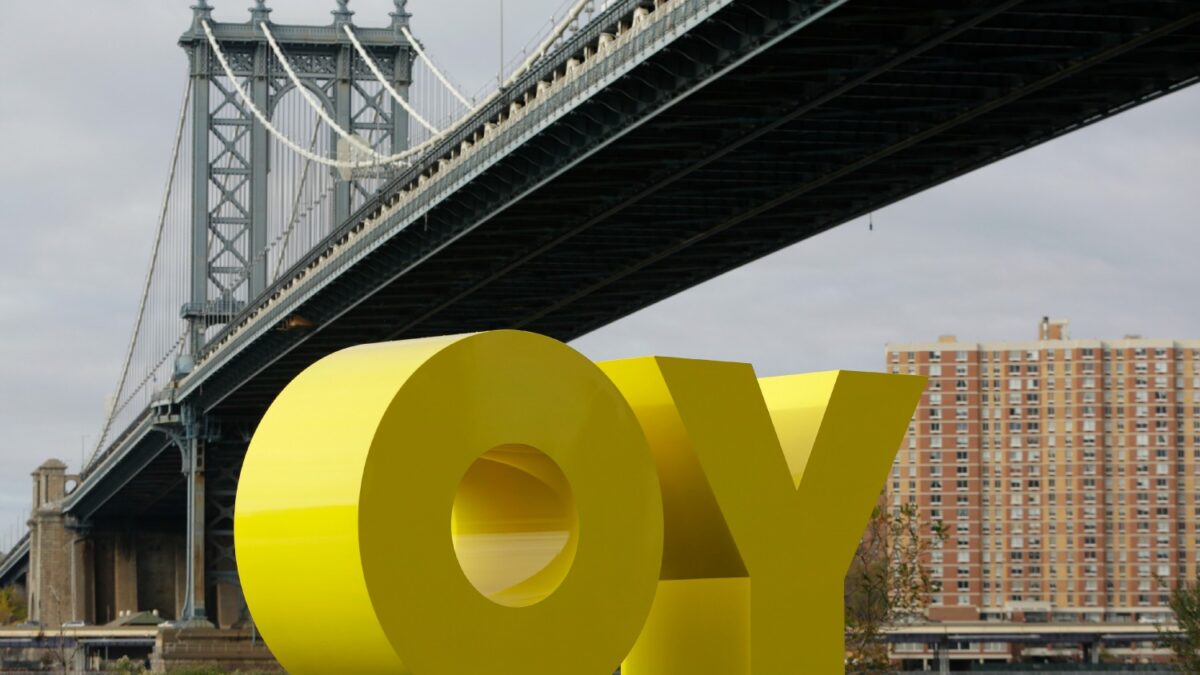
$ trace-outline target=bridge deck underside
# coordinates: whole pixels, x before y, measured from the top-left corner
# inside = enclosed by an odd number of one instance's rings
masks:
[[[569,340],[717,275],[897,200],[1186,84],[1200,75],[1198,2],[1048,2],[946,3],[935,13],[922,3],[848,3],[665,110],[645,119],[644,105],[721,65],[721,51],[740,49],[744,33],[757,30],[778,2],[743,2],[734,6],[578,109],[429,213],[423,225],[411,227],[298,311],[320,327],[309,335],[274,333],[247,352],[246,369],[227,367],[205,396],[224,411],[256,415],[299,370],[326,353],[357,343],[508,327],[531,330]],[[514,203],[500,205],[542,173],[636,120],[638,126]]]
[[[140,529],[174,529],[184,527],[186,511],[186,489],[180,452],[164,434],[153,431],[139,438],[116,471],[109,475],[116,488],[109,494],[99,493],[82,505],[82,515],[95,527],[113,527],[134,526]],[[92,510],[102,505],[102,510]]]
[[[280,389],[305,366],[338,348],[368,342],[514,326],[569,340],[696,284],[910,195],[1193,82],[1200,76],[1200,1],[1095,2],[1064,0],[939,3],[936,12],[921,2],[850,2],[789,35],[786,22],[813,3],[777,0],[740,0],[537,134],[294,308],[315,329],[265,332],[207,378],[196,399],[207,412],[253,423]],[[697,318],[697,328],[721,322],[713,316]]]

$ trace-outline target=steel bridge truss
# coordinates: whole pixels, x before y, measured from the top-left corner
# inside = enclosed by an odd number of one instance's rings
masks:
[[[208,329],[226,322],[268,286],[268,175],[271,165],[269,134],[256,120],[225,75],[203,33],[201,22],[209,23],[234,73],[257,109],[270,112],[294,87],[259,26],[267,22],[303,86],[314,94],[337,124],[381,152],[395,153],[408,147],[408,113],[377,84],[368,66],[356,53],[341,29],[351,19],[348,12],[336,16],[334,26],[285,26],[269,24],[269,10],[259,7],[245,24],[214,23],[209,8],[197,8],[194,25],[179,41],[188,55],[193,86],[192,295],[182,314],[192,325],[190,344],[194,353],[206,342]],[[392,78],[390,84],[404,97],[411,81],[413,50],[399,32],[408,15],[396,15],[393,29],[355,29],[377,65]],[[373,194],[380,184],[377,176],[353,175],[336,181],[328,219],[335,223],[347,220],[353,208]],[[329,132],[334,147],[338,143],[333,131]]]

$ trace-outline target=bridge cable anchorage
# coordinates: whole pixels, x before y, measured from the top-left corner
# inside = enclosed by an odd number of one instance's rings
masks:
[[[128,378],[136,346],[142,327],[152,286],[152,281],[159,257],[175,176],[177,172],[179,154],[185,129],[188,107],[192,91],[192,84],[189,78],[182,98],[168,174],[166,181],[161,207],[150,259],[141,295],[133,329],[116,390],[100,435],[91,455],[85,464],[89,464],[102,447],[111,429],[112,423],[118,413],[119,398]]]
[[[454,97],[458,99],[469,111],[475,111],[476,105],[461,94],[457,89],[434,64],[415,37],[412,35],[407,26],[402,25],[400,28],[404,36],[410,43],[419,56],[426,64],[432,72]]]
[[[286,55],[276,41],[266,22],[260,22],[259,25],[276,57],[294,86],[315,113],[340,137],[363,152],[382,160],[387,158],[360,138],[344,129],[329,115],[321,104],[303,84],[288,61]]]
[[[400,163],[404,157],[404,153],[390,157],[385,157],[370,161],[343,161],[327,158],[309,151],[296,143],[276,128],[262,111],[255,105],[234,73],[207,20],[202,20],[201,25],[214,54],[242,103],[265,129],[281,143],[300,156],[328,167],[340,169],[363,169],[377,167],[385,163]]]
[[[373,58],[369,54],[356,36],[350,24],[344,24],[343,28],[357,52],[366,64],[376,79],[395,101],[419,123],[433,134],[438,134],[439,130],[418,113],[395,89],[390,82],[386,79]]]

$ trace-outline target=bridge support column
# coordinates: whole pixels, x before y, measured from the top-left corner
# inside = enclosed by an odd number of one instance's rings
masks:
[[[204,316],[208,302],[208,252],[210,232],[209,227],[210,150],[209,143],[211,118],[210,99],[210,53],[207,43],[199,42],[190,54],[192,115],[191,234],[190,301],[184,309],[184,314],[189,323],[188,349],[194,358],[203,344],[206,326]],[[211,19],[211,10],[201,7],[196,9],[196,32],[202,19]]]
[[[186,560],[186,582],[184,590],[184,607],[180,621],[185,625],[198,625],[211,627],[206,614],[205,541],[205,499],[204,444],[192,428],[185,442],[184,470],[187,487],[187,512],[186,535],[184,544]]]

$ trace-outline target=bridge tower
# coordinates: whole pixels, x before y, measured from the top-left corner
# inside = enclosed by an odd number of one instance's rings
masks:
[[[217,22],[208,0],[196,0],[191,25],[178,40],[189,58],[191,134],[190,296],[181,313],[188,325],[186,354],[177,365],[177,376],[186,373],[214,327],[224,324],[269,286],[270,209],[281,202],[268,191],[273,159],[270,130],[256,117],[255,108],[272,121],[281,100],[297,89],[262,29],[265,23],[298,80],[337,125],[382,153],[393,154],[409,147],[409,113],[382,88],[346,33],[347,25],[395,91],[407,99],[415,52],[403,33],[410,19],[405,0],[397,0],[387,28],[356,27],[347,0],[336,0],[330,25],[276,25],[265,0],[255,0],[247,22]],[[211,419],[187,406],[164,417],[160,427],[180,449],[187,488],[186,585],[180,619],[184,622],[230,624],[240,595],[233,552],[232,515],[237,469],[222,458],[241,456],[229,448],[249,442],[246,430]],[[326,216],[333,225],[347,219],[357,204],[372,193],[379,174],[342,175],[323,166],[311,166],[313,171],[331,171],[332,195]],[[346,148],[345,141],[327,126],[329,148]],[[213,43],[217,45],[252,108],[229,77]],[[214,480],[206,491],[206,469]]]
[[[190,326],[190,350],[193,355],[202,348],[208,328],[224,323],[268,286],[268,258],[261,253],[268,247],[268,174],[271,164],[269,132],[244,103],[222,68],[204,29],[206,22],[253,106],[269,116],[294,85],[271,48],[261,25],[267,24],[301,83],[324,107],[326,112],[341,128],[355,135],[370,134],[381,150],[396,153],[408,147],[409,114],[382,89],[371,87],[375,80],[367,64],[358,56],[342,26],[354,24],[347,0],[337,0],[331,24],[320,26],[281,25],[271,22],[266,0],[257,0],[246,23],[221,23],[213,20],[213,8],[207,0],[199,0],[193,9],[193,23],[178,42],[188,55],[191,90],[192,223],[191,296],[182,313]],[[414,53],[401,31],[408,23],[407,0],[397,0],[389,28],[353,27],[356,35],[399,94],[407,99]],[[338,177],[330,209],[330,222],[337,223],[348,217],[357,197],[369,196],[371,189],[361,177]],[[333,148],[341,140],[329,129]]]

